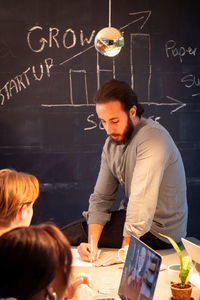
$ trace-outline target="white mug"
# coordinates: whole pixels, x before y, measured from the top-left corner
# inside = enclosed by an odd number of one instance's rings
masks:
[[[127,245],[125,246],[124,247],[119,249],[118,252],[118,258],[121,262],[125,262],[128,249],[129,246]],[[122,251],[124,253],[122,258],[121,253]]]
[[[171,280],[171,281],[175,282],[179,282],[180,280],[179,276],[180,270],[180,264],[171,264],[173,265],[169,265],[168,268],[168,274],[171,274],[169,275]],[[193,269],[191,265],[190,267],[190,271],[188,275],[187,281],[190,281],[191,273],[192,275]]]

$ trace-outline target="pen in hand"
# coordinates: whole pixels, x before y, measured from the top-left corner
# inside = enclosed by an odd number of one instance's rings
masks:
[[[93,263],[93,235],[91,235],[90,240],[90,256],[91,254],[90,262]]]

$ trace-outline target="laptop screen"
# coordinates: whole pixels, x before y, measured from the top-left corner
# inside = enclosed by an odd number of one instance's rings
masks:
[[[161,262],[161,256],[156,252],[138,239],[132,236],[130,242],[124,267],[118,292],[121,299],[126,300],[152,300],[160,268]]]

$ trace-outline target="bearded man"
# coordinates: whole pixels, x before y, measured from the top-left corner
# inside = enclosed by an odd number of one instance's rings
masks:
[[[98,247],[120,248],[129,244],[131,235],[135,236],[154,249],[166,249],[172,247],[160,233],[172,237],[178,244],[186,234],[188,210],[186,195],[186,183],[184,167],[180,153],[172,138],[166,129],[157,122],[142,117],[144,110],[135,93],[127,83],[116,80],[112,80],[103,84],[96,94],[95,101],[97,114],[103,125],[108,136],[103,147],[100,170],[94,190],[90,197],[88,211],[83,213],[86,221],[82,222],[83,238],[79,239],[78,251],[82,259],[86,261],[93,261],[97,265],[107,265],[120,262],[116,255],[108,255],[97,260]],[[116,199],[116,194],[120,184],[125,194],[125,200],[123,200],[118,211],[111,212]],[[70,234],[66,232],[66,235],[70,241]]]

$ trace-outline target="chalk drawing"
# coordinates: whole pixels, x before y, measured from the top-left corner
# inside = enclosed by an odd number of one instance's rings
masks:
[[[147,64],[148,68],[145,73],[148,74],[148,78],[144,78],[144,91],[146,91],[146,97],[143,98],[147,100],[142,102],[143,105],[170,106],[175,106],[177,107],[170,112],[171,114],[182,108],[186,106],[186,104],[170,96],[166,96],[166,98],[172,101],[168,102],[159,103],[151,100],[151,95],[150,95],[152,75],[151,54],[151,39],[150,34],[145,34],[140,32],[138,33],[131,33],[130,36],[130,62],[129,60],[131,86],[135,89],[137,75],[136,66],[137,56],[134,57],[135,53],[134,46],[136,42],[140,45],[139,49],[146,49],[146,53],[144,53],[145,60],[149,62]],[[69,99],[66,99],[66,103],[54,104],[40,104],[45,107],[68,106],[94,106],[94,104],[89,102],[88,98],[87,77],[87,72],[86,67],[82,70],[74,70],[70,68],[69,76],[68,80],[70,81],[70,86]],[[73,84],[72,73],[76,72],[84,73],[85,87],[85,92],[87,101],[83,103],[74,103],[73,98],[73,90],[72,88]],[[116,72],[115,57],[111,58],[111,65],[110,69],[105,69],[101,67],[99,54],[96,50],[93,55],[96,55],[96,64],[97,86],[97,90],[100,86],[100,80],[102,75],[106,72],[110,72],[113,78],[117,77],[116,76]],[[145,25],[148,21],[151,15],[151,11],[147,10],[148,11],[133,12],[128,14],[134,17],[134,20],[124,25],[119,29],[126,31],[127,28],[136,23],[141,22],[140,31]],[[71,62],[69,61],[76,59],[80,56],[94,48],[94,45],[92,45],[82,51],[77,53],[71,57],[59,63],[62,66]],[[145,67],[140,65],[140,68]],[[94,33],[93,30],[91,37]]]
[[[0,91],[0,104],[4,106],[5,100],[9,100],[15,95],[29,87],[33,81],[37,81],[42,82],[45,72],[48,78],[51,76],[50,69],[60,66],[67,66],[66,77],[66,82],[69,81],[69,96],[66,95],[65,103],[42,104],[40,105],[47,108],[59,106],[70,106],[74,107],[85,106],[95,106],[89,100],[87,70],[87,65],[79,69],[75,69],[70,66],[70,62],[76,60],[90,50],[92,55],[96,56],[96,68],[97,90],[100,86],[101,79],[105,73],[110,73],[112,78],[116,78],[116,62],[114,57],[110,59],[110,68],[103,68],[102,57],[100,63],[100,54],[94,50],[94,45],[90,45],[94,41],[95,30],[92,30],[89,37],[85,37],[82,28],[79,33],[79,42],[82,47],[89,44],[87,48],[56,64],[52,58],[47,58],[38,66],[28,66],[26,70],[22,72],[4,84]],[[151,51],[151,38],[150,34],[139,32],[129,33],[130,43],[130,55],[127,67],[130,72],[130,81],[133,89],[139,86],[138,70],[143,70],[143,74],[147,74],[145,78],[140,79],[140,87],[143,86],[143,105],[172,106],[176,107],[170,112],[171,114],[186,106],[186,104],[175,98],[170,95],[165,96],[168,101],[160,103],[153,100],[150,94],[152,77]],[[74,48],[78,40],[78,35],[72,28],[68,28],[62,32],[56,27],[49,27],[45,38],[43,35],[44,31],[42,26],[34,26],[27,32],[27,42],[31,51],[38,53],[43,51],[47,47],[51,48],[53,47],[60,48],[61,46],[67,49]],[[168,40],[165,45],[166,57],[170,59],[178,57],[181,63],[185,55],[196,55],[197,48],[187,47],[177,47],[177,43],[173,40]],[[125,34],[127,29],[135,24],[139,25],[139,30],[143,29],[147,23],[152,13],[150,10],[135,12],[130,12],[129,15],[134,19],[123,26],[119,29]],[[199,85],[199,81],[190,76],[182,78],[182,82],[187,88],[193,85]],[[79,100],[74,94],[76,91],[75,87],[77,83],[77,80],[81,81],[84,90]],[[138,65],[136,50],[135,46],[136,44],[144,61],[144,65]],[[38,42],[38,46],[34,49],[32,45],[37,43],[32,43],[37,36]],[[194,97],[200,94],[200,92],[192,95]],[[1,56],[6,55],[2,51]],[[141,85],[141,80],[143,80],[143,84]],[[80,101],[82,98],[82,104]]]

